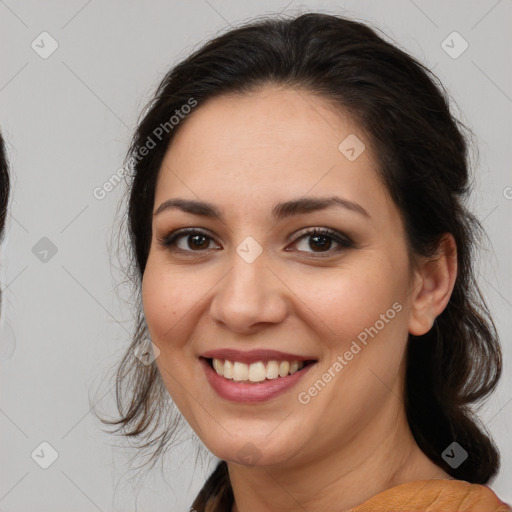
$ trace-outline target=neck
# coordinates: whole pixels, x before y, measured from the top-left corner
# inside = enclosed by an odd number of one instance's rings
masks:
[[[307,510],[329,510],[335,512],[346,512],[379,493],[401,484],[417,480],[447,478],[451,477],[433,463],[418,447],[407,424],[404,411],[398,408],[381,421],[374,421],[358,433],[345,447],[329,447],[328,451],[300,460],[294,459],[280,465],[250,467],[228,462],[228,469],[235,500],[232,512],[269,512],[277,510],[289,512],[297,512]]]

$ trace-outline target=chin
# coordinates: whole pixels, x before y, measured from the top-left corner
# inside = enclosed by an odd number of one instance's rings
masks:
[[[255,436],[242,436],[230,438],[228,435],[221,443],[219,439],[207,439],[204,443],[207,448],[218,458],[226,461],[247,466],[261,466],[279,465],[285,463],[301,450],[297,447],[290,446],[285,442],[295,438],[291,434],[284,439],[274,437],[273,441],[271,441],[263,435]]]

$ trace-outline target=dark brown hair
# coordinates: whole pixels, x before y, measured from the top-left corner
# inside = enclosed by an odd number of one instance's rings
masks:
[[[377,159],[381,178],[402,215],[412,262],[417,255],[433,256],[443,235],[451,232],[457,245],[458,273],[450,301],[429,332],[423,336],[409,336],[404,401],[409,425],[419,446],[431,460],[455,478],[484,484],[498,472],[499,453],[490,436],[471,408],[494,390],[501,374],[501,352],[494,324],[475,280],[472,254],[483,231],[479,223],[463,204],[470,191],[468,143],[470,132],[450,113],[448,96],[442,85],[430,70],[365,24],[334,15],[307,13],[293,18],[275,17],[255,21],[229,31],[207,43],[169,71],[163,79],[137,127],[127,158],[131,172],[127,224],[132,263],[130,275],[139,293],[152,238],[152,216],[156,181],[164,156],[175,133],[186,120],[170,128],[169,118],[193,98],[199,109],[206,100],[227,93],[243,94],[268,83],[301,89],[319,95],[351,115],[368,137]],[[116,389],[120,418],[105,423],[118,426],[124,436],[136,438],[140,447],[155,447],[154,457],[168,445],[173,429],[168,425],[155,437],[155,425],[163,420],[167,395],[155,363],[145,366],[133,356],[134,348],[148,335],[138,294],[137,329],[117,372]],[[442,453],[455,440],[469,453],[468,459],[455,469],[442,459]]]
[[[8,205],[10,189],[10,181],[8,161],[6,153],[4,141],[2,136],[0,133],[0,242],[3,241],[5,224],[8,211]],[[2,294],[0,289],[0,306],[2,299]]]
[[[0,242],[2,239],[4,234],[4,230],[6,219],[10,188],[10,180],[8,166],[8,162],[5,148],[5,144],[2,136],[0,133]]]

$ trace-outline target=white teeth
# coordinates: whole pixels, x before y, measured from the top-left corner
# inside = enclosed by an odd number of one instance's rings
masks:
[[[233,377],[233,364],[231,361],[225,360],[224,363],[223,373],[216,372],[228,379],[232,379]]]
[[[212,362],[214,368],[216,372],[220,375],[224,375],[224,364],[222,361],[222,360],[217,359],[213,359]]]
[[[267,363],[266,374],[266,378],[269,379],[274,379],[278,377],[278,371],[279,367],[277,361],[270,361]]]
[[[304,366],[304,361],[280,361],[272,360],[265,363],[261,361],[253,363],[249,365],[241,362],[218,359],[214,358],[212,361],[212,365],[215,371],[220,375],[238,382],[240,381],[259,382],[275,379],[279,377],[285,377],[296,372]]]
[[[233,380],[237,381],[241,381],[248,380],[249,374],[249,369],[248,365],[240,362],[234,362],[233,367]]]
[[[249,369],[249,380],[252,382],[259,382],[265,380],[266,376],[266,372],[265,365],[261,362],[258,362],[250,364]]]
[[[292,374],[299,370],[299,363],[298,361],[294,361],[290,364],[289,373]]]
[[[278,372],[280,377],[284,377],[284,376],[288,375],[290,366],[288,361],[281,361],[279,365],[279,372]]]

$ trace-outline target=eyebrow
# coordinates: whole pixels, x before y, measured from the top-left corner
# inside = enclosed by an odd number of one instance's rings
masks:
[[[272,210],[272,217],[275,223],[288,217],[326,209],[334,207],[341,207],[360,214],[370,219],[369,213],[359,204],[337,196],[329,197],[314,197],[300,198],[280,203],[275,204]],[[214,218],[224,222],[223,216],[218,208],[214,205],[208,202],[178,198],[175,198],[164,201],[153,214],[155,216],[167,210],[174,209],[178,209],[184,212],[209,218]]]

